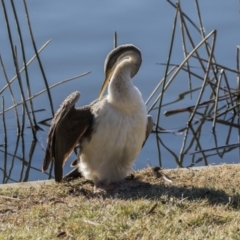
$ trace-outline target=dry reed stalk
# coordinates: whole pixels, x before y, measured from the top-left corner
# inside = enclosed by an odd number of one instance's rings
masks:
[[[60,85],[68,82],[79,78],[85,76],[89,74],[91,72],[87,72],[82,74],[63,80],[58,82],[50,86],[49,89],[51,89]],[[47,91],[46,87],[44,90],[42,90],[39,92],[24,100],[29,101],[31,99],[35,98]],[[23,104],[23,101],[20,102],[6,109],[5,108],[5,112],[6,112],[14,108],[15,107]],[[2,113],[3,112],[0,112],[0,116]]]
[[[116,48],[118,46],[117,41],[117,32],[115,30],[114,34],[114,38],[113,43],[114,48]]]
[[[191,122],[194,116],[199,103],[200,103],[205,86],[206,85],[209,74],[210,69],[211,65],[211,63],[214,51],[216,39],[216,30],[214,30],[209,34],[208,35],[208,36],[201,41],[201,43],[204,43],[208,38],[209,35],[209,38],[212,34],[213,35],[213,39],[212,43],[211,50],[208,63],[207,68],[204,79],[200,93],[195,107],[190,117],[189,118],[187,125],[188,123],[188,125],[192,123]]]
[[[162,90],[159,97],[157,101],[159,100],[158,110],[157,114],[156,125],[158,127],[160,119],[160,115],[161,111],[163,97],[165,89],[166,80],[167,80],[169,66],[171,58],[173,46],[175,35],[177,20],[178,13],[179,9],[177,7],[175,14],[174,20],[173,23],[173,27],[172,34],[171,38],[169,51],[167,59],[167,63],[164,75],[164,78],[162,86]]]
[[[182,42],[183,52],[184,58],[186,58],[188,53],[187,52],[186,42],[185,38],[184,23],[184,19],[180,4],[180,0],[178,0],[178,4],[180,19],[180,24],[181,34]],[[187,60],[186,65],[188,78],[188,82],[190,93],[190,99],[192,99],[192,90],[191,75],[190,70],[189,63]]]
[[[148,98],[145,103],[147,105],[153,97],[154,95],[158,90],[163,83],[165,78],[163,77],[152,92]],[[149,113],[152,109],[153,111],[153,109],[156,104],[158,100],[159,99],[155,100],[151,107],[150,107],[148,111]],[[175,70],[177,66],[173,66],[168,72],[167,75],[168,76]]]
[[[236,64],[238,66],[236,66],[238,74],[237,72],[237,91],[239,91],[240,89],[240,47],[238,46],[237,45],[237,49]],[[240,127],[240,120],[239,116],[240,108],[239,105],[236,112],[238,113],[238,124]],[[238,128],[238,142],[240,142],[240,128]],[[240,102],[240,100],[239,102],[240,98],[238,96],[237,103],[238,103]],[[239,149],[239,158],[240,156],[240,147]]]
[[[7,130],[6,124],[5,113],[4,115],[3,113],[2,118],[4,133],[4,145],[3,143],[4,147],[4,164],[3,169],[6,169],[7,165],[7,149],[8,145]],[[5,105],[4,98],[2,95],[2,108],[4,112]],[[3,182],[6,176],[6,171],[3,171]]]
[[[29,78],[28,69],[26,66],[26,59],[25,50],[22,37],[20,25],[19,23],[17,14],[15,6],[13,0],[11,0],[11,4],[14,15],[14,17],[16,24],[19,38],[20,42],[22,56],[23,58],[23,62],[25,70],[24,72],[25,72],[26,83],[27,87],[28,96],[29,98],[32,94],[31,95],[31,90]],[[33,122],[34,126],[37,126],[37,123],[36,118],[34,112],[33,102],[30,99],[29,104],[30,102],[30,106]]]
[[[35,140],[37,139],[36,134],[36,129],[31,117],[30,112],[27,105],[24,90],[22,85],[22,81],[21,76],[19,73],[18,60],[17,49],[15,45],[14,54],[14,62],[16,70],[17,76],[18,76],[17,78],[21,95],[23,102],[24,110],[26,111],[27,115],[30,125],[33,136],[33,137]],[[22,128],[22,133],[24,129],[25,128]],[[22,123],[24,126],[24,121]]]
[[[9,86],[9,89],[13,104],[15,105],[16,103],[12,89],[12,88],[8,79],[8,78],[4,64],[2,60],[1,54],[0,56],[0,61],[4,75],[6,81],[8,86]],[[19,119],[17,107],[14,107],[15,117],[16,117],[17,133],[18,135],[21,134],[20,128],[20,124]],[[3,109],[2,112],[5,113],[5,109]]]
[[[19,144],[20,136],[19,134],[17,137],[17,138],[14,151],[13,154],[8,153],[5,149],[4,154],[5,154],[6,152],[7,156],[11,156],[13,158],[10,160],[8,160],[8,163],[10,166],[8,173],[5,178],[5,181],[4,179],[3,183],[7,183],[9,180],[12,181],[14,180],[10,178],[12,171],[14,167],[14,163],[16,158],[20,159],[19,160],[21,159],[16,156]]]
[[[39,55],[51,41],[52,40],[48,40],[38,51],[38,53]],[[36,57],[36,54],[27,62],[26,67],[27,67],[31,64]],[[6,85],[0,90],[0,94],[1,94],[7,89],[9,85],[8,84]],[[15,82],[13,81],[17,79],[17,75],[15,75],[9,82],[9,84],[13,84],[11,83]],[[22,67],[20,71],[19,70],[20,75],[25,69],[25,67]]]
[[[49,101],[52,114],[53,117],[54,115],[54,109],[51,94],[49,88],[49,86],[44,69],[39,55],[37,49],[35,41],[32,30],[30,19],[27,7],[26,0],[23,0],[26,16],[28,25],[31,38],[32,43],[35,53],[36,54],[38,63],[43,77],[45,86],[47,91],[47,94]]]
[[[212,132],[216,131],[215,130],[216,118],[218,105],[219,99],[219,90],[223,74],[224,70],[221,70],[220,73],[218,80],[217,88],[216,90],[216,94],[214,108],[214,114],[212,126]]]

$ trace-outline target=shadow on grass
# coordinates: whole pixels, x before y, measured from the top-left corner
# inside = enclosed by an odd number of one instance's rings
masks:
[[[181,203],[186,200],[190,201],[194,201],[207,200],[208,203],[212,205],[218,205],[220,204],[233,207],[234,208],[240,208],[240,198],[239,194],[235,194],[231,195],[222,190],[211,188],[205,187],[183,186],[175,186],[172,184],[167,183],[167,184],[163,181],[156,183],[150,183],[140,180],[136,178],[136,179],[125,180],[125,182],[120,184],[116,184],[103,191],[95,193],[93,192],[94,187],[92,181],[84,180],[80,183],[73,184],[69,183],[65,183],[68,188],[69,186],[69,194],[76,197],[80,196],[84,196],[88,199],[97,198],[106,198],[126,200],[130,200],[147,199],[156,200],[163,204],[169,203],[171,202],[176,204]]]

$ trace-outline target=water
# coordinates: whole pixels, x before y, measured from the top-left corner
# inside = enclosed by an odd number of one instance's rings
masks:
[[[50,85],[67,78],[86,72],[91,71],[87,76],[60,86],[51,90],[55,111],[64,98],[73,91],[78,90],[82,93],[79,105],[85,105],[97,98],[104,78],[103,65],[106,56],[113,47],[113,34],[116,30],[118,34],[118,45],[128,43],[134,44],[141,49],[143,60],[142,66],[133,83],[139,88],[145,101],[159,81],[164,75],[165,67],[156,63],[166,63],[170,44],[175,9],[166,1],[151,1],[151,5],[145,1],[131,2],[124,0],[119,2],[105,1],[98,2],[94,1],[80,1],[74,0],[70,3],[66,1],[52,1],[28,1],[27,4],[36,43],[39,49],[48,39],[53,40],[40,55],[47,78]],[[231,68],[236,68],[236,48],[239,43],[239,5],[238,1],[230,2],[216,0],[209,2],[199,2],[206,35],[212,30],[217,29],[217,43],[215,51],[215,56],[218,62]],[[44,153],[43,148],[47,145],[45,140],[48,127],[40,126],[45,130],[38,132],[38,142],[35,148],[31,165],[33,168],[27,177],[26,172],[29,167],[28,161],[30,157],[29,150],[31,146],[32,137],[30,129],[24,132],[24,146],[26,154],[21,146],[17,151],[21,155],[25,155],[26,163],[16,160],[13,165],[11,155],[4,162],[5,157],[4,152],[0,152],[0,177],[12,169],[11,181],[46,179],[46,175],[37,170],[41,168],[42,160]],[[191,101],[187,95],[182,101],[177,101],[179,94],[187,91],[188,84],[186,76],[180,76],[178,81],[168,91],[164,96],[161,118],[161,127],[165,129],[178,129],[184,127],[190,114],[186,113],[165,117],[162,113],[167,110],[194,105],[199,93],[194,94]],[[178,166],[176,162],[182,145],[183,134],[160,134],[161,140],[173,153],[163,148],[161,152],[161,160],[163,168],[170,168]],[[159,159],[155,135],[152,134],[138,158],[134,168],[141,168],[150,165],[159,165]],[[14,69],[3,15],[1,9],[0,20],[0,50],[9,78],[14,76]],[[30,39],[25,17],[24,9],[22,1],[15,1],[17,12],[19,18],[24,41],[27,59],[31,58],[34,53]],[[32,95],[45,88],[37,61],[34,61],[29,68]],[[12,111],[5,115],[8,125],[8,152],[13,153],[17,139],[14,112]],[[46,109],[46,111],[37,113],[38,121],[51,117],[47,95],[46,94],[34,99],[34,109]],[[211,129],[211,122],[206,122],[203,126],[201,138],[203,149],[208,147],[213,143],[214,139]],[[239,162],[238,151],[234,150],[221,158],[217,156],[209,157],[209,162],[217,164],[223,162]],[[190,18],[198,25],[195,2],[181,1],[181,7]],[[183,57],[180,34],[175,39],[174,52],[171,63],[180,63]],[[14,43],[18,46],[19,59],[21,55],[19,43],[11,8],[10,2],[6,1],[9,17],[11,23]],[[218,138],[223,146],[228,132],[227,127],[220,125],[217,129]],[[2,95],[5,100],[5,108],[12,105],[9,92],[5,91]],[[191,30],[193,38],[197,44],[201,39],[197,31]],[[187,166],[192,164],[192,157],[186,156],[182,165]],[[0,71],[0,90],[5,85],[4,74]],[[237,142],[237,132],[234,128],[235,134],[231,136],[231,143]],[[236,77],[233,73],[230,85],[235,88]],[[3,128],[1,123],[0,128],[0,145],[3,141]],[[70,170],[68,161],[64,171]],[[13,88],[18,90],[18,84],[14,83]],[[20,101],[20,94],[16,94],[16,99]],[[203,165],[204,161],[200,161],[197,165]],[[192,83],[199,87],[199,82]],[[18,143],[22,146],[22,139]],[[157,114],[153,113],[155,120]],[[178,34],[180,29],[178,22]]]

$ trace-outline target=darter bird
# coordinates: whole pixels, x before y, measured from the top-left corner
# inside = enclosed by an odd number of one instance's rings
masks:
[[[42,171],[46,171],[50,162],[54,159],[54,169],[56,182],[61,182],[63,177],[63,165],[76,146],[80,145],[80,150],[77,163],[78,169],[85,178],[93,181],[96,187],[102,184],[108,184],[120,181],[124,179],[131,169],[134,161],[138,155],[149,134],[151,133],[153,124],[152,117],[147,114],[147,109],[140,92],[132,83],[132,78],[137,74],[142,62],[141,51],[133,45],[129,44],[119,46],[110,52],[107,57],[104,64],[105,80],[101,89],[99,98],[88,105],[79,108],[75,108],[75,104],[80,96],[80,92],[74,92],[67,97],[63,102],[53,118],[48,135],[48,143],[43,164]],[[108,84],[108,95],[102,97],[107,86]]]

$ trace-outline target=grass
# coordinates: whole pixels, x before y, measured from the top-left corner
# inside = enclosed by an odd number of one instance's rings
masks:
[[[161,170],[157,168],[150,168],[135,172],[131,175],[132,179],[105,192],[99,193],[93,193],[93,187],[92,183],[83,179],[77,179],[70,183],[58,184],[40,184],[35,187],[4,187],[0,188],[0,239],[123,239],[240,239],[240,165],[224,165],[217,167],[209,167],[198,170]]]

